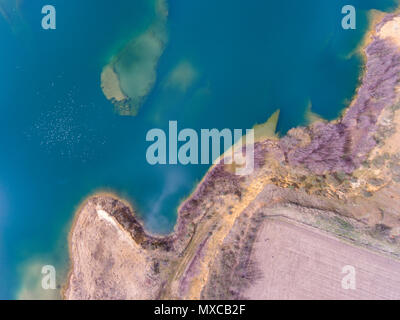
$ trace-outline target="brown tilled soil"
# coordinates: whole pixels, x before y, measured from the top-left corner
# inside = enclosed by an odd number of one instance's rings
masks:
[[[252,253],[252,260],[258,264],[260,277],[255,284],[242,293],[245,297],[252,299],[400,299],[400,262],[365,249],[351,245],[311,227],[294,223],[286,219],[273,219],[265,221],[258,234]],[[355,270],[356,290],[342,288],[342,279],[349,273],[342,273],[342,268],[348,265],[353,266]]]

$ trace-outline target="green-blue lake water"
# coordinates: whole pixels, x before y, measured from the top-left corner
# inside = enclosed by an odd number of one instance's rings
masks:
[[[367,28],[367,11],[371,9],[390,10],[396,5],[396,0],[352,0],[357,10],[357,30],[343,30],[341,26],[341,9],[349,1],[339,0],[285,0],[277,1],[255,0],[168,0],[169,14],[167,25],[168,41],[157,67],[157,81],[135,117],[122,117],[115,113],[112,105],[104,96],[100,87],[100,73],[111,57],[120,51],[132,38],[145,31],[155,20],[153,0],[119,0],[51,1],[57,11],[57,29],[44,31],[41,27],[41,7],[49,2],[45,0],[24,1],[0,0],[0,7],[5,14],[0,16],[0,298],[15,298],[24,282],[27,264],[37,261],[58,266],[67,264],[67,233],[76,208],[89,195],[98,190],[110,190],[130,200],[143,218],[147,228],[154,232],[166,233],[172,230],[176,220],[176,208],[191,191],[207,170],[209,166],[151,166],[146,161],[146,150],[149,144],[145,139],[148,130],[158,127],[167,130],[169,120],[177,120],[179,129],[224,128],[251,128],[254,124],[263,122],[277,109],[281,110],[278,129],[283,135],[290,128],[307,123],[304,116],[308,105],[312,103],[312,111],[328,119],[335,119],[355,93],[362,65],[361,59],[352,53],[359,44]],[[177,68],[185,71],[177,84],[168,80]]]

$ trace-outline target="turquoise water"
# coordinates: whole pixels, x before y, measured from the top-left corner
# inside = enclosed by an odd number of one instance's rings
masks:
[[[45,31],[40,28],[41,8],[47,1],[22,1],[16,12],[13,0],[1,0],[0,6],[9,12],[9,23],[0,15],[0,89],[0,298],[15,298],[24,280],[25,264],[38,259],[45,264],[64,265],[67,261],[67,232],[75,210],[84,198],[98,190],[111,190],[132,201],[150,230],[164,234],[172,230],[176,219],[176,207],[190,192],[208,169],[206,165],[152,167],[146,161],[146,132],[155,127],[167,129],[169,120],[178,120],[178,128],[250,128],[256,123],[264,122],[277,108],[281,110],[278,130],[283,134],[292,127],[306,123],[303,115],[310,101],[313,111],[328,119],[335,118],[355,93],[362,64],[358,56],[349,54],[357,47],[367,27],[366,11],[372,8],[388,10],[394,7],[396,0],[353,0],[352,4],[357,8],[357,30],[342,30],[341,25],[341,9],[348,1],[331,1],[181,0],[170,1],[167,27],[169,40],[157,67],[157,81],[136,117],[122,117],[113,112],[113,107],[100,90],[100,73],[104,65],[132,38],[145,31],[155,18],[153,0],[121,0],[51,1],[57,10],[57,30]],[[187,77],[174,82],[173,70],[182,70],[183,65]]]

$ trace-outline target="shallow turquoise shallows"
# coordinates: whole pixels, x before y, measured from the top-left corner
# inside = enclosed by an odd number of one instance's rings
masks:
[[[351,0],[357,11],[357,30],[343,30],[341,26],[341,8],[349,1],[293,0],[280,1],[252,0],[170,0],[167,27],[168,41],[157,67],[157,81],[135,117],[122,117],[115,113],[112,105],[104,96],[100,87],[100,74],[103,66],[133,38],[142,33],[155,21],[154,2],[150,0],[119,0],[51,1],[57,11],[57,29],[44,31],[41,27],[41,8],[48,0],[22,1],[17,8],[13,0],[3,0],[0,5],[8,17],[0,16],[0,298],[17,298],[22,285],[37,285],[25,282],[29,265],[37,262],[59,266],[68,265],[67,234],[76,208],[87,196],[97,191],[112,191],[131,201],[151,231],[161,233],[169,233],[175,224],[177,206],[188,195],[207,170],[209,166],[151,166],[146,161],[146,150],[149,145],[145,140],[147,131],[157,127],[167,130],[169,120],[178,120],[178,129],[225,128],[251,128],[254,124],[263,122],[277,109],[281,110],[278,129],[282,135],[292,127],[306,124],[305,112],[311,103],[314,112],[329,120],[337,117],[355,93],[362,66],[361,58],[353,54],[367,29],[367,9],[392,10],[396,0]]]

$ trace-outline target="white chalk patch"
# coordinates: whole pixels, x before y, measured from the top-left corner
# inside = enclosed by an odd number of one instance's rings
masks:
[[[110,223],[119,229],[117,224],[116,222],[106,211],[102,210],[96,210],[98,215],[100,219],[104,220]]]
[[[96,209],[96,211],[100,219],[106,221],[117,229],[119,239],[129,243],[131,245],[133,245],[132,239],[129,233],[121,227],[111,215],[107,212],[101,209]]]

